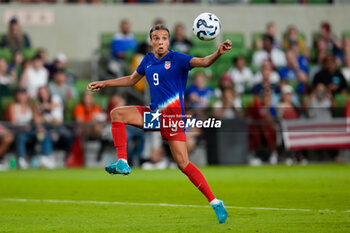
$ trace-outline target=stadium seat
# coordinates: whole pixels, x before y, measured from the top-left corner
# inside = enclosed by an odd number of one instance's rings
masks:
[[[313,32],[312,33],[312,42],[315,43],[319,37],[320,36],[319,31],[315,31]]]
[[[224,59],[224,55],[219,62],[217,62],[212,65],[211,68],[213,74],[213,78],[217,80],[221,77],[221,75],[228,71],[228,70],[232,65],[232,60],[230,59]]]
[[[107,96],[103,96],[99,94],[95,95],[94,94],[94,99],[95,103],[101,107],[101,109],[106,109],[108,104],[108,98]]]
[[[252,64],[250,65],[249,66],[249,67],[253,73],[255,73],[259,71],[260,69],[260,67],[258,66],[256,66]]]
[[[6,114],[6,110],[10,104],[14,101],[14,98],[12,97],[4,97],[3,95],[0,99],[0,120],[7,120],[5,116]]]
[[[241,33],[225,33],[223,36],[224,40],[231,40],[232,44],[232,48],[244,48],[245,46],[245,39],[243,34]]]
[[[148,33],[146,32],[142,32],[140,33],[136,33],[134,34],[139,45],[140,44],[146,42],[148,37]]]
[[[75,87],[78,93],[78,96],[81,96],[84,91],[85,91],[87,86],[91,81],[87,80],[77,80],[74,85],[75,85]]]
[[[292,4],[297,3],[300,1],[298,0],[277,0],[274,2],[281,4]]]
[[[310,4],[327,4],[331,2],[328,0],[308,0],[306,1]]]
[[[262,4],[260,3],[266,4],[271,3],[271,0],[251,0],[251,3],[254,4]]]
[[[110,33],[111,32],[107,33],[102,33],[100,36],[100,48],[103,49],[108,49],[106,48],[110,49],[110,46],[113,39],[114,33]]]
[[[65,106],[64,119],[65,122],[72,122],[74,119],[74,115],[73,117],[75,107],[79,102],[77,100],[73,99],[68,99],[66,102]]]
[[[254,99],[254,95],[249,94],[245,94],[241,96],[242,106],[243,110],[244,110],[249,106],[253,104]]]
[[[303,32],[299,31],[298,33],[298,37],[302,38],[302,39],[306,40],[306,34]]]
[[[196,48],[216,48],[215,40],[207,41],[203,41],[198,39],[197,37],[193,36],[192,40],[193,44],[193,47]]]
[[[294,91],[297,91],[298,83],[299,82],[295,80],[291,80],[287,83],[289,83],[289,85],[293,87]]]
[[[197,57],[202,57],[212,54],[215,50],[214,48],[198,47],[194,47],[190,49],[189,54]]]
[[[344,39],[345,38],[350,38],[350,31],[344,31],[342,35]]]
[[[344,117],[345,115],[345,110],[346,104],[350,96],[349,94],[336,94],[334,100],[335,100],[336,108],[334,112],[335,116],[338,117]]]
[[[251,36],[251,43],[252,43],[251,47],[254,51],[256,49],[255,45],[256,41],[262,37],[263,33],[264,32],[253,32]]]
[[[22,53],[25,60],[31,60],[37,53],[37,49],[35,48],[26,48],[22,50]]]
[[[0,58],[4,58],[9,64],[12,60],[12,56],[13,57],[11,50],[6,48],[0,48]]]

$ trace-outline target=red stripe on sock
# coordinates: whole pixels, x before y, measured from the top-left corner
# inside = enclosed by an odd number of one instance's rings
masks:
[[[215,200],[215,197],[212,192],[204,176],[201,172],[195,165],[190,162],[185,168],[182,172],[187,175],[190,180],[205,196],[208,200],[210,203],[214,198]]]
[[[118,159],[126,159],[127,161],[127,139],[126,126],[125,124],[121,122],[113,121],[112,124],[112,130],[111,128],[114,144],[116,148],[118,156]]]

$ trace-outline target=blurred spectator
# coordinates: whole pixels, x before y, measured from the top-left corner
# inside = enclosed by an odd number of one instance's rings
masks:
[[[278,113],[278,117],[281,119],[287,119],[285,120],[295,119],[299,118],[299,114],[297,110],[292,101],[293,94],[293,90],[292,86],[288,85],[284,85],[281,90],[281,101],[279,105],[277,107]]]
[[[322,70],[317,73],[313,81],[313,87],[315,87],[320,83],[324,84],[327,88],[333,95],[339,93],[348,91],[347,90],[347,84],[345,79],[341,72],[337,69],[336,60],[335,56],[331,55],[329,55],[324,59],[323,63]]]
[[[331,109],[334,105],[334,102],[331,94],[324,84],[320,83],[319,82],[312,93],[311,92],[310,98],[307,104],[307,106],[309,109],[308,114],[309,112],[309,117],[319,119],[330,119],[332,118],[332,114]]]
[[[11,64],[9,66],[9,70],[14,72],[17,78],[20,78],[22,73],[23,69],[24,58],[22,52],[18,50],[13,53],[13,60]],[[18,81],[20,81],[19,79]]]
[[[80,127],[82,135],[89,139],[100,139],[103,125],[100,123],[105,121],[106,117],[102,111],[99,105],[95,104],[94,101],[93,96],[91,92],[85,91],[82,97],[81,103],[76,106],[74,112],[74,117],[76,122],[82,124]]]
[[[39,48],[37,51],[37,56],[38,54],[41,58],[43,62],[45,68],[50,72],[50,64],[48,62],[48,54],[46,49],[44,48]]]
[[[242,95],[246,90],[245,89],[247,84],[252,82],[253,78],[253,74],[251,70],[246,65],[246,61],[244,56],[238,56],[233,59],[233,62],[234,66],[229,69],[227,73],[231,78],[233,82],[235,85],[235,90],[238,95]]]
[[[222,97],[222,90],[227,89],[225,88],[233,89],[234,91],[234,86],[233,82],[231,78],[228,74],[229,73],[224,73],[220,78],[219,83],[215,89],[214,92],[216,100]],[[237,97],[239,97],[238,95]]]
[[[221,90],[222,94],[220,99],[215,102],[213,106],[213,115],[215,118],[222,119],[232,119],[241,115],[242,106],[239,98],[237,98],[236,94],[232,88],[225,88]]]
[[[2,125],[0,123],[0,171],[3,171],[8,169],[8,167],[5,163],[3,159],[4,155],[8,149],[11,145],[14,139],[14,137],[12,133]]]
[[[345,65],[341,70],[342,73],[344,77],[349,84],[350,80],[350,53],[348,54],[344,57],[344,65]]]
[[[67,82],[67,78],[66,73],[62,70],[58,70],[54,73],[53,77],[53,81],[49,83],[49,88],[50,92],[52,95],[56,95],[60,97],[62,102],[66,103],[68,99],[76,99],[77,97],[77,92],[73,85],[68,85]]]
[[[110,61],[109,66],[109,70],[113,73],[120,77],[127,73],[128,73],[128,69],[127,65],[126,60],[128,57],[128,53],[133,53],[137,50],[138,45],[137,41],[133,33],[131,33],[131,26],[129,21],[125,19],[121,21],[120,28],[120,32],[114,35],[113,42],[112,40],[111,47],[111,51],[114,59]]]
[[[249,163],[254,166],[259,166],[263,161],[269,160],[271,164],[276,164],[278,161],[278,155],[276,149],[277,148],[276,141],[276,125],[275,121],[277,116],[277,110],[273,105],[271,99],[271,93],[270,89],[266,89],[261,95],[256,95],[254,99],[254,103],[248,108],[248,116],[252,121],[248,127],[249,131],[249,145],[250,149],[254,152],[254,156],[251,156]]]
[[[273,41],[273,47],[276,48],[280,48],[280,45],[276,37],[276,24],[273,22],[271,22],[266,25],[266,34],[272,37]]]
[[[298,54],[300,54],[308,56],[308,52],[305,43],[305,39],[299,35],[299,33],[296,27],[297,26],[292,25],[290,26],[289,26],[286,33],[285,34],[283,42],[283,49],[286,50],[290,49],[295,45],[299,48]]]
[[[49,65],[50,81],[52,81],[54,77],[54,75],[58,70],[62,70],[65,72],[66,76],[66,82],[68,85],[72,85],[76,81],[77,77],[72,73],[68,70],[67,65],[67,58],[65,54],[63,53],[58,53],[55,57],[52,64]]]
[[[178,23],[177,25],[176,23],[175,29],[174,36],[173,36],[170,44],[173,50],[179,51],[183,53],[188,54],[189,51],[193,45],[191,41],[187,38],[186,38],[184,25],[180,23]]]
[[[278,94],[279,92],[278,86],[275,83],[277,82],[272,82],[271,80],[272,74],[272,70],[270,66],[266,63],[266,65],[262,66],[261,69],[261,76],[262,78],[260,82],[256,84],[252,87],[252,93],[258,95],[264,94],[266,90],[270,90],[272,94]]]
[[[123,96],[118,93],[113,93],[110,97],[108,103],[107,109],[106,110],[107,120],[110,121],[111,121],[110,113],[113,109],[117,107],[126,106],[127,104],[125,98],[123,98]]]
[[[336,57],[341,57],[342,51],[341,53],[342,49],[341,41],[334,35],[332,31],[331,26],[328,22],[323,22],[320,27],[320,37],[326,40],[328,50],[332,51],[333,55],[338,56]]]
[[[299,119],[300,115],[298,110],[296,106],[293,102],[293,90],[292,86],[288,85],[283,85],[281,89],[281,103],[277,106],[277,110],[279,119],[284,120],[292,120]],[[286,164],[289,165],[293,163],[294,162],[292,158],[292,157],[296,157],[302,164],[307,164],[308,161],[305,157],[307,153],[305,153],[302,151],[298,151],[293,153],[289,151],[287,154]],[[277,155],[277,151],[275,154]],[[271,162],[271,158],[270,156],[270,160]]]
[[[277,48],[273,47],[273,43],[274,43],[273,37],[270,36],[265,34],[262,38],[263,42],[263,49],[258,51],[254,52],[253,57],[253,65],[257,66],[261,66],[264,60],[267,59],[271,59],[272,62],[275,67],[285,66],[286,62],[285,55],[282,51]]]
[[[47,69],[43,66],[43,62],[42,58],[38,55],[36,55],[32,60],[31,64],[25,69],[22,75],[20,83],[20,87],[27,89],[28,91],[29,96],[34,99],[37,97],[38,89],[43,86],[46,86],[48,83],[48,73]]]
[[[300,52],[298,44],[293,44],[292,46],[291,44],[290,50],[292,50],[295,54],[300,68],[306,72],[304,73],[308,73],[309,71],[309,56],[308,51],[306,55],[301,53]]]
[[[327,44],[326,40],[320,37],[320,38],[317,39],[316,44],[316,52],[315,57],[313,62],[317,64],[311,68],[309,75],[309,79],[312,81],[317,73],[322,69],[322,63],[323,61],[326,57],[328,53]]]
[[[61,98],[57,95],[51,95],[48,88],[45,86],[38,88],[38,109],[44,123],[52,125],[58,125],[63,123],[63,115],[64,109],[63,104]]]
[[[52,141],[47,131],[41,126],[40,117],[34,106],[31,103],[28,95],[25,89],[18,89],[15,94],[15,102],[10,105],[10,121],[16,128],[16,148],[19,159],[18,160],[19,167],[22,169],[27,169],[29,165],[26,159],[27,155],[27,143],[30,142],[32,143],[37,141],[41,144],[40,148],[41,148],[40,164],[45,167],[50,168],[54,168],[55,165],[51,156],[52,152]],[[32,127],[32,123],[35,123],[35,127]],[[31,148],[35,148],[34,146]]]
[[[67,155],[72,145],[73,139],[72,133],[68,129],[63,123],[64,117],[64,107],[61,98],[57,95],[51,95],[47,87],[40,87],[38,91],[38,95],[37,108],[47,131],[50,133],[51,137],[56,145],[61,145],[61,149],[63,147]]]
[[[299,98],[300,100],[301,95],[298,95],[298,93],[294,92],[294,87],[291,94],[291,97],[292,95],[291,100],[293,105],[297,107],[299,107],[301,106],[300,102]],[[290,86],[288,82],[287,81],[283,79],[279,84],[279,90],[284,90],[282,89],[286,86]],[[278,103],[282,101],[283,94],[281,92],[279,97],[278,95],[277,98],[278,101],[276,102]],[[298,86],[296,88],[300,87],[299,86],[299,83]]]
[[[12,18],[9,22],[8,30],[7,34],[3,36],[0,45],[0,47],[5,47],[10,49],[13,51],[20,50],[24,48],[30,48],[31,45],[29,37],[24,33],[22,33],[21,28],[17,19],[16,18]]]
[[[188,103],[190,108],[207,108],[209,104],[211,98],[213,97],[214,93],[212,89],[206,86],[206,77],[203,73],[199,72],[197,74],[196,72],[194,79],[193,84],[188,87],[187,91]]]
[[[13,95],[12,90],[12,84],[14,84],[17,80],[16,74],[13,70],[9,72],[8,65],[5,59],[1,58],[0,59],[0,97],[7,96],[11,96]]]
[[[271,60],[267,59],[266,58],[263,62],[261,67],[259,71],[256,73],[251,81],[251,86],[253,86],[256,84],[260,83],[263,79],[262,74],[262,70],[266,69],[270,70],[270,79],[269,77],[270,82],[274,84],[278,84],[280,80],[280,78],[279,73],[275,71],[272,63]]]
[[[286,80],[288,82],[298,82],[298,84],[297,88],[298,93],[303,94],[307,93],[308,85],[307,67],[306,67],[302,64],[299,63],[296,54],[293,50],[287,50],[286,55],[287,65],[281,68],[279,72],[280,76],[282,80]]]
[[[279,72],[280,76],[281,79],[285,79],[289,81],[297,81],[305,83],[307,80],[307,66],[303,66],[305,65],[298,62],[297,54],[292,50],[287,50],[286,53],[286,60],[287,64],[281,68]]]

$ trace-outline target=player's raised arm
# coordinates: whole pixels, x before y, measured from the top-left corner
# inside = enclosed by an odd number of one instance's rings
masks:
[[[196,57],[191,59],[190,64],[191,67],[208,67],[214,63],[219,57],[227,52],[232,49],[231,48],[232,42],[228,40],[226,40],[226,41],[219,45],[219,46],[216,52],[203,58],[198,58]]]
[[[138,82],[138,81],[144,76],[135,71],[131,74],[131,75],[109,80],[100,81],[96,81],[89,84],[88,83],[87,90],[89,90],[95,92],[97,92],[106,87],[110,87],[127,86],[132,86]]]

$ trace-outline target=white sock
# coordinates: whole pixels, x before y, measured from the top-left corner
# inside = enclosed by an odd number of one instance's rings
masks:
[[[125,159],[119,159],[121,160],[127,164],[128,164],[128,161]]]
[[[213,199],[210,203],[210,205],[212,205],[219,204],[219,200],[217,198]]]

